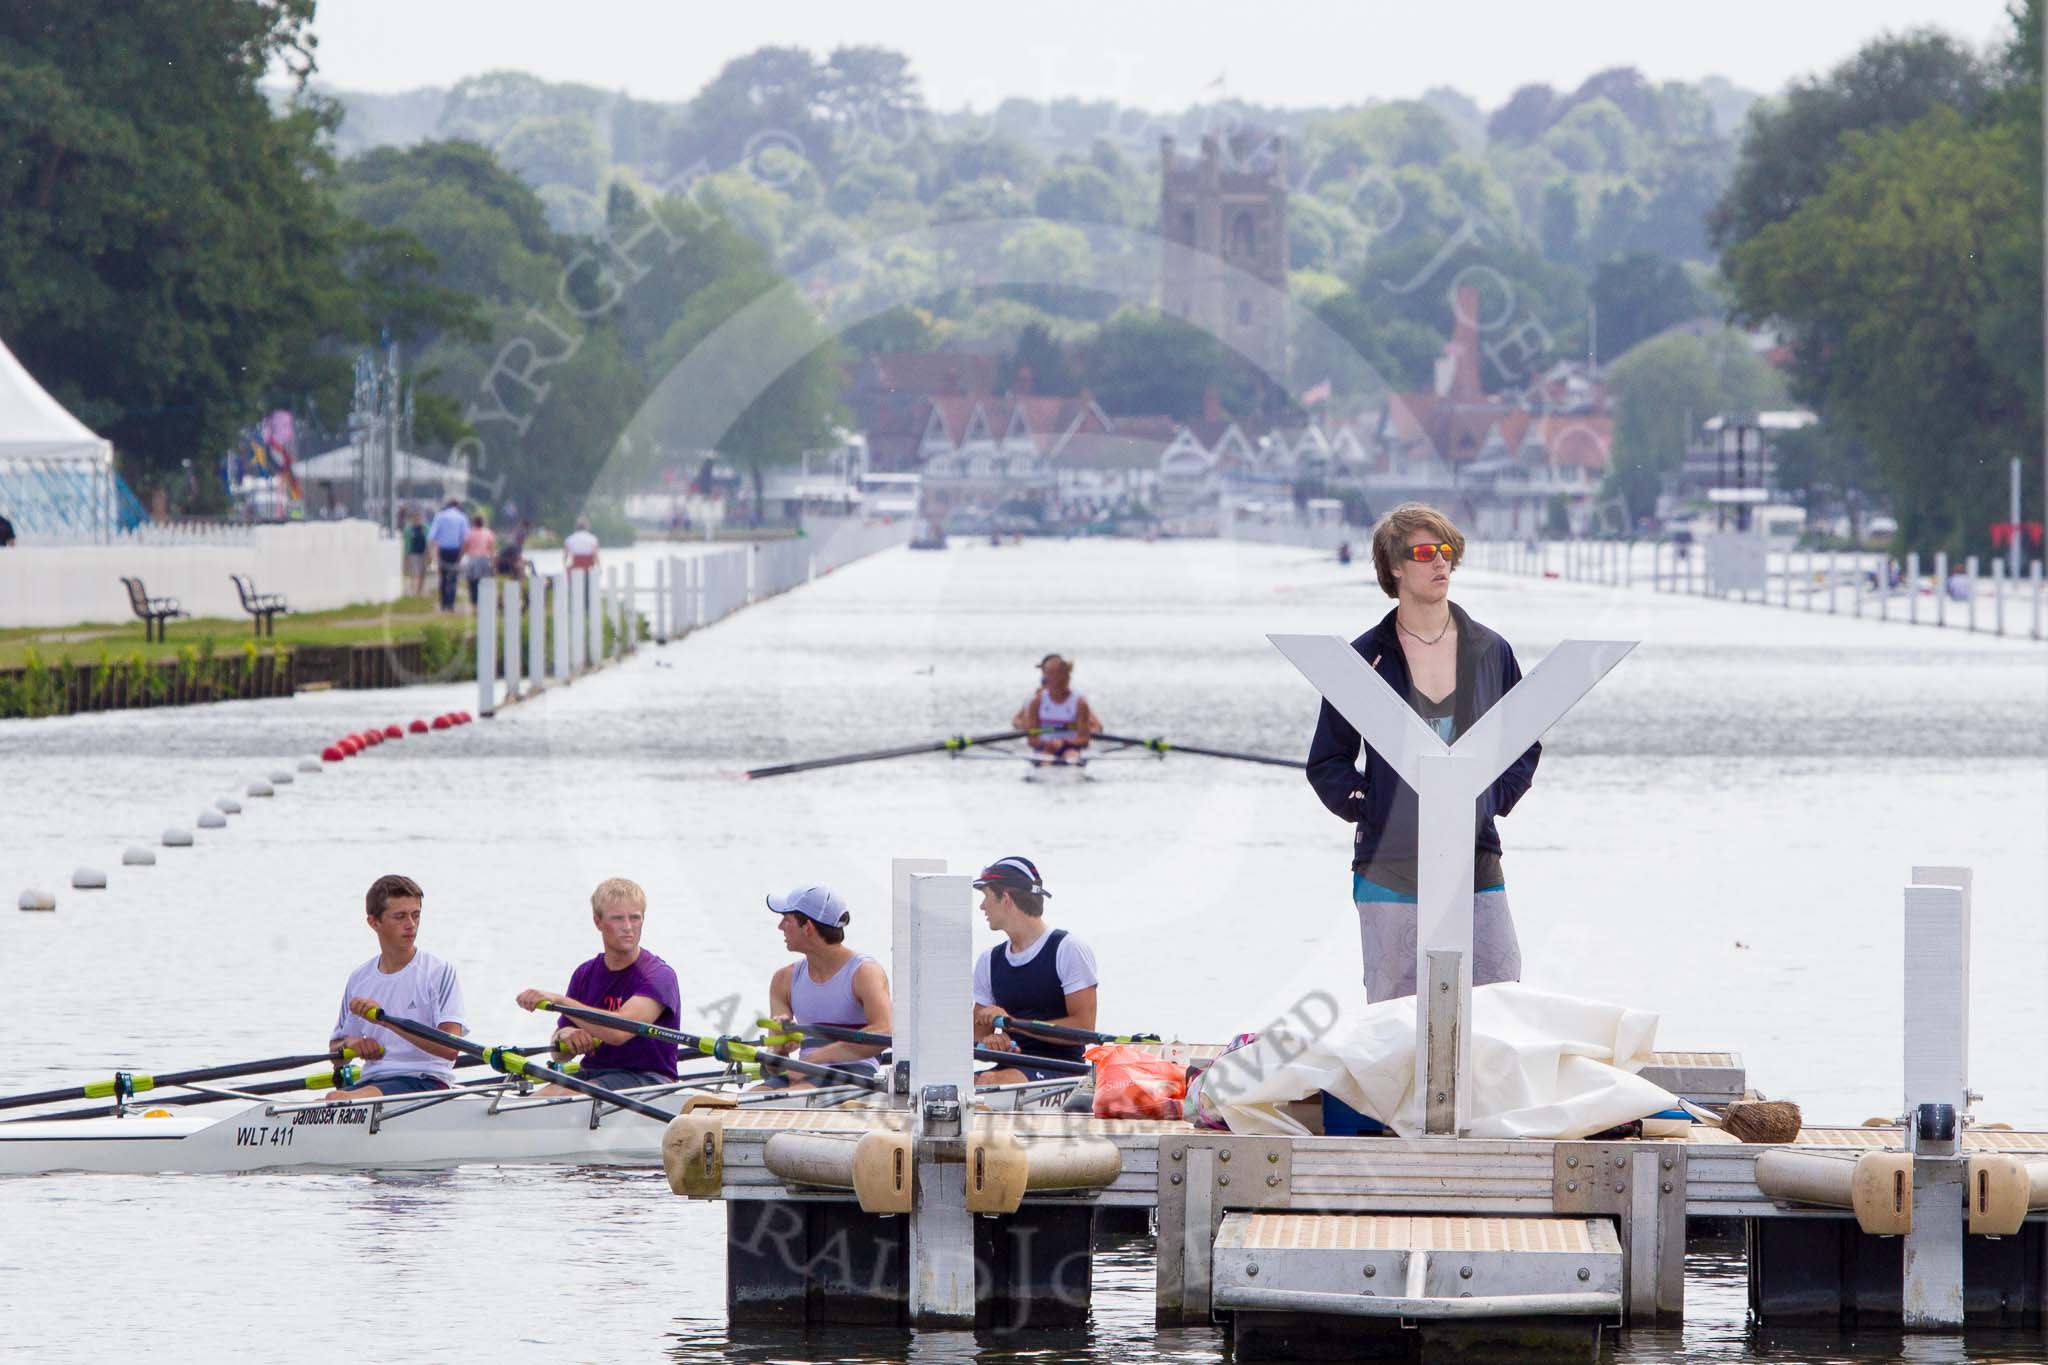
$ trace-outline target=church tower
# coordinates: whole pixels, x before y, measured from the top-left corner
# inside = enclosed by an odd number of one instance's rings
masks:
[[[1159,302],[1164,312],[1184,319],[1251,358],[1282,386],[1288,386],[1289,313],[1285,138],[1247,127],[1202,137],[1199,158],[1178,157],[1173,137],[1162,137],[1159,233],[1165,241]]]

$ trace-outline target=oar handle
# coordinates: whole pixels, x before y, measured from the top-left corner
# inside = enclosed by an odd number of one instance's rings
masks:
[[[828,1065],[808,1062],[762,1049],[761,1045],[727,1037],[707,1038],[606,1012],[544,999],[536,1004],[536,1010],[548,1010],[650,1038],[675,1042],[684,1048],[693,1048],[720,1061],[759,1063],[766,1070],[781,1070],[813,1078],[883,1090],[887,1083],[877,1075],[852,1072]]]
[[[1152,1033],[1139,1033],[1127,1035],[1106,1034],[1038,1021],[1016,1019],[1005,1015],[998,1015],[992,1024],[996,1029],[1014,1033],[1019,1032],[1056,1041],[1079,1043],[1117,1044],[1124,1043],[1157,1043],[1162,1041],[1159,1035]]]
[[[1044,1070],[1079,1076],[1092,1074],[1093,1068],[1088,1063],[1015,1052],[1005,1052],[975,1045],[972,1049],[972,1056],[979,1061],[1005,1066],[1025,1065]],[[810,1035],[831,1040],[870,1046],[893,1046],[893,1039],[888,1035],[819,1024],[804,1024],[796,1036]],[[763,1026],[779,1022],[763,1020]]]
[[[391,1015],[373,1003],[364,1012],[364,1017],[399,1031],[481,1059],[494,1070],[510,1075],[540,1078],[568,1089],[663,1122],[671,1121],[676,1115],[639,1100],[584,1080],[561,1069],[547,1065],[514,1049],[501,1046],[488,1047],[424,1023]]]

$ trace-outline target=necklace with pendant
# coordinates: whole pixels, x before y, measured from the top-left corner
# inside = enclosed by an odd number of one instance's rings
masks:
[[[1432,646],[1442,640],[1454,623],[1454,619],[1447,617],[1445,626],[1434,638],[1425,638],[1406,626],[1397,616],[1397,627],[1424,646]]]

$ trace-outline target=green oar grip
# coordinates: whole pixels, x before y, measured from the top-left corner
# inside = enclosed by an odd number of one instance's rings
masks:
[[[118,1073],[113,1077],[100,1081],[89,1082],[82,1087],[82,1093],[86,1098],[125,1097],[154,1088],[154,1077],[147,1073]]]

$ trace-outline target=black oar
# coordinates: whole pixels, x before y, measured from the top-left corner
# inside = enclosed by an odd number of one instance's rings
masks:
[[[1025,737],[1036,732],[1028,730],[1012,730],[1004,732],[977,736],[956,736],[939,741],[765,767],[747,771],[744,776],[750,780],[844,765],[939,752],[959,753],[976,746],[997,743]]]
[[[1023,1065],[1067,1075],[1083,1076],[1093,1074],[1093,1068],[1089,1063],[1016,1052],[1007,1052],[976,1046],[971,1050],[976,1060],[1007,1066]],[[830,1040],[869,1046],[893,1047],[892,1038],[888,1035],[821,1024],[805,1024],[797,1027],[796,1032]],[[763,1021],[764,1026],[779,1025],[778,1021]]]
[[[1174,752],[1290,768],[1298,771],[1304,768],[1304,762],[1248,753],[1215,749],[1175,743],[1162,738],[1145,739],[1104,733],[1094,737],[1100,740],[1148,750],[1163,755]]]
[[[634,1098],[588,1082],[509,1048],[484,1046],[432,1026],[388,1014],[378,1006],[367,1006],[364,1017],[393,1029],[479,1059],[494,1070],[510,1075],[542,1079],[576,1092],[666,1123],[677,1116]]]
[[[150,1108],[180,1107],[229,1101],[242,1095],[263,1096],[288,1093],[298,1090],[318,1090],[336,1086],[346,1087],[360,1082],[360,1066],[352,1063],[340,1069],[340,1077],[332,1070],[284,1080],[235,1087],[236,1094],[202,1093],[156,1098],[150,1101]],[[50,1113],[33,1114],[7,1120],[7,1124],[112,1117],[111,1111],[106,1106],[93,1106]]]
[[[1158,1043],[1162,1041],[1158,1034],[1142,1033],[1127,1035],[1115,1035],[1085,1030],[1038,1021],[1022,1020],[1006,1016],[997,1016],[993,1024],[996,1029],[1012,1033],[1020,1032],[1055,1041],[1074,1043],[1124,1044],[1133,1043]]]
[[[157,1075],[140,1072],[117,1072],[110,1078],[46,1091],[0,1099],[0,1109],[10,1109],[79,1098],[112,1098],[120,1101],[149,1090],[190,1083],[220,1080],[286,1070],[335,1060],[336,1053],[325,1052],[272,1058]],[[343,1049],[339,1054],[344,1061],[357,1055],[351,1050]]]
[[[722,1061],[757,1062],[765,1071],[782,1070],[815,1079],[881,1091],[888,1085],[879,1075],[849,1071],[774,1053],[763,1048],[728,1037],[707,1038],[609,1013],[544,999],[536,1004],[536,1011],[551,1011],[645,1037],[671,1042]]]

